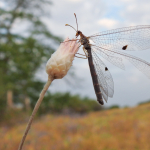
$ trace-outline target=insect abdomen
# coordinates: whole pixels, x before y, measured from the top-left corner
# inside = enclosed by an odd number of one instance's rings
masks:
[[[90,49],[87,49],[88,53],[88,60],[91,74],[94,87],[95,92],[97,97],[97,101],[102,105],[104,104],[102,97],[102,96],[99,84],[98,85],[98,80],[97,76],[93,62],[91,51],[91,47]]]

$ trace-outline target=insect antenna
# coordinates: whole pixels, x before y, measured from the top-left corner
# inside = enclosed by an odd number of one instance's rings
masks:
[[[75,30],[77,33],[78,29],[78,24],[76,14],[74,13],[75,18],[76,20],[77,30],[72,26],[68,24],[65,24],[65,26],[69,26]]]
[[[76,14],[74,12],[74,14],[76,20],[77,30],[78,32],[78,24]]]
[[[65,24],[65,26],[69,26],[75,30],[77,32],[75,28],[72,26],[68,24]]]

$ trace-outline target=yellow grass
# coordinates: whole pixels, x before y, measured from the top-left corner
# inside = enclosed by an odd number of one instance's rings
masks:
[[[37,121],[34,121],[30,131],[25,142],[23,150],[150,150],[150,104],[146,104],[133,108],[116,109],[104,111],[101,112],[91,113],[83,117],[77,117],[57,116],[48,115],[44,117]],[[0,128],[0,150],[17,150],[20,141],[25,130],[26,124],[22,124],[14,127],[10,129],[3,127]]]

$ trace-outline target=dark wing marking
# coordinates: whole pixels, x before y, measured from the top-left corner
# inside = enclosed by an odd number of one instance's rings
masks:
[[[98,33],[94,35],[90,36],[89,35],[89,39],[93,41],[95,45],[102,47],[105,49],[118,50],[123,50],[123,47],[126,49],[124,50],[130,50],[128,51],[135,50],[144,50],[150,48],[150,25],[142,25],[138,26],[134,26],[122,28],[114,29],[115,30],[110,30]],[[127,46],[128,47],[125,47],[123,46]]]
[[[129,45],[126,45],[122,47],[122,50],[126,50],[128,46]]]
[[[113,97],[114,91],[114,85],[112,77],[108,69],[105,65],[97,55],[95,51],[93,49],[92,51],[92,55],[93,61],[95,68],[98,78],[99,85],[102,93],[102,95],[105,101],[107,102],[108,97]]]
[[[105,71],[108,71],[108,69],[109,68],[105,67]]]

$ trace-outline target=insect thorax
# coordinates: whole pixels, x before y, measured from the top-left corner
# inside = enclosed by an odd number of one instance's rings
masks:
[[[81,39],[81,44],[83,45],[90,42],[88,40],[87,38],[83,36]]]
[[[91,49],[91,45],[90,47],[89,43],[87,43],[83,45],[86,50],[87,50]]]
[[[89,41],[86,37],[82,37],[81,39],[81,43],[84,47],[85,49],[89,49],[90,48]]]

